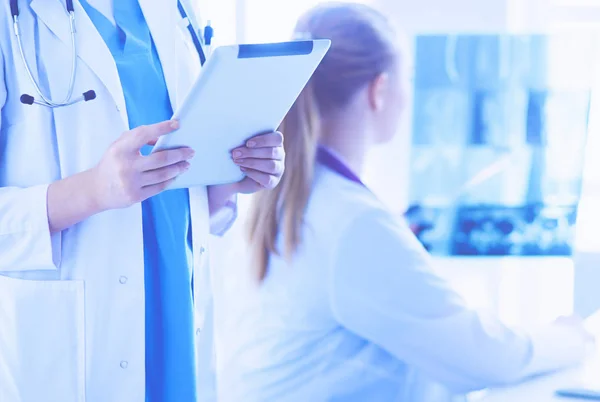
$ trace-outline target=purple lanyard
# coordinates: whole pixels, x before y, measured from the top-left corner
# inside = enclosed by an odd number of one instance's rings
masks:
[[[345,178],[366,188],[367,187],[360,179],[356,174],[352,172],[350,168],[334,154],[326,148],[322,146],[318,146],[316,158],[317,162],[328,168],[334,172]]]

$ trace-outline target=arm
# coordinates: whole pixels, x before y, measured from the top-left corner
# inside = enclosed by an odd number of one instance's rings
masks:
[[[567,326],[553,325],[534,334],[519,331],[506,326],[493,316],[486,316],[468,308],[460,297],[442,280],[432,272],[430,258],[407,228],[382,211],[371,211],[356,219],[345,232],[340,240],[330,278],[332,309],[337,320],[351,331],[381,347],[399,359],[415,367],[457,392],[465,392],[520,380],[529,375],[561,368],[579,362],[585,353],[585,342],[578,332]]]
[[[52,235],[48,226],[47,201],[47,184],[28,188],[0,187],[0,272],[55,269],[60,263],[60,234]]]
[[[48,186],[47,195],[47,205],[48,223],[51,233],[55,233],[60,232],[80,222],[101,211],[95,196],[93,171],[90,170],[55,182]]]
[[[177,128],[177,123],[168,121],[149,126],[143,126],[125,133],[111,145],[98,165],[92,169],[52,183],[28,188],[0,187],[0,271],[49,270],[58,266],[60,257],[60,232],[97,213],[108,210],[128,207],[161,192],[170,185],[177,176],[187,170],[193,151],[187,148],[163,151],[144,158],[139,152],[143,145],[171,132]],[[3,86],[0,91],[0,106],[4,105],[7,91]]]
[[[95,179],[94,172],[90,170],[53,183],[49,186],[47,199],[48,209],[48,220],[51,232],[59,232],[68,228],[77,223],[82,221],[95,214],[102,211],[96,200]],[[220,236],[227,232],[234,222],[237,216],[237,192],[234,186],[228,185],[224,186],[212,186],[208,187],[209,207],[211,222],[211,233]]]
[[[51,269],[58,265],[60,258],[60,237],[52,236],[49,229],[46,205],[47,193],[47,184],[28,188],[4,187],[0,186],[0,272],[17,271],[40,269]],[[7,96],[7,90],[5,82],[4,61],[2,50],[0,50],[0,111],[5,107]],[[2,121],[0,117],[0,148],[2,143]],[[6,161],[0,159],[0,173],[4,168]],[[0,149],[0,158],[7,151]]]
[[[46,270],[53,269],[59,265],[61,257],[61,239],[60,232],[97,212],[90,189],[90,172],[85,172],[66,179],[58,181],[50,185],[41,185],[28,188],[0,187],[0,256],[0,271]]]

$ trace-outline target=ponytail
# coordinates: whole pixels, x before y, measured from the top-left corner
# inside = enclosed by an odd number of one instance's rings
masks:
[[[264,279],[267,273],[270,254],[281,255],[290,260],[301,242],[301,233],[304,213],[310,196],[314,172],[314,165],[319,135],[320,118],[313,90],[312,83],[309,83],[296,101],[285,118],[280,128],[285,137],[284,147],[286,152],[286,169],[279,186],[270,191],[263,191],[254,196],[250,213],[248,237],[250,244],[254,265],[257,269],[257,276],[260,281]],[[283,252],[277,249],[277,237],[280,232],[284,235]]]
[[[376,77],[395,65],[397,53],[395,35],[384,15],[369,6],[356,3],[331,2],[319,5],[309,11],[299,20],[295,30],[296,34],[316,39],[327,38],[332,41],[332,46],[315,72],[310,81],[285,118],[280,128],[285,138],[286,168],[280,184],[275,189],[262,191],[255,195],[250,213],[248,238],[258,279],[262,281],[267,274],[270,255],[284,256],[288,261],[292,259],[301,242],[303,220],[313,184],[315,157],[321,134],[321,121],[328,119],[336,112],[344,110],[358,92]]]

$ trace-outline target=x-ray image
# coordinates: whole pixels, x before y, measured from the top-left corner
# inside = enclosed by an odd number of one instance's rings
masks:
[[[458,145],[463,146],[469,142],[471,104],[469,95],[460,89],[425,89],[415,91],[415,119],[423,123],[414,127],[414,145]]]
[[[537,255],[571,255],[582,179],[584,149],[587,135],[592,80],[583,85],[580,77],[574,80],[564,76],[572,70],[575,74],[582,64],[593,65],[593,52],[570,52],[571,59],[561,58],[561,49],[573,49],[581,40],[589,44],[588,38],[545,36],[452,36],[438,35],[418,37],[416,45],[416,81],[411,162],[410,208],[405,214],[414,232],[432,254],[470,256]],[[440,63],[443,67],[432,67],[432,63]],[[561,68],[549,68],[561,62]]]
[[[474,102],[472,114],[474,120],[470,143],[474,145],[487,145],[497,148],[512,148],[521,146],[526,142],[527,130],[527,111],[528,93],[523,87],[515,87],[498,90],[481,90],[474,93]]]

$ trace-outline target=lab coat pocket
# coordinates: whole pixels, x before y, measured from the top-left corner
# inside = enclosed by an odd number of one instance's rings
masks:
[[[82,281],[32,281],[8,278],[0,275],[0,402],[85,402],[84,283]]]

